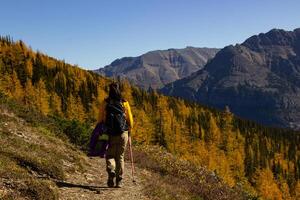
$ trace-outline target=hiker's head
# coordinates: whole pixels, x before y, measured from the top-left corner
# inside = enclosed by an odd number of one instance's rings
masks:
[[[111,83],[109,86],[109,99],[119,100],[123,99],[122,98],[121,90],[119,84],[114,82],[115,83]]]

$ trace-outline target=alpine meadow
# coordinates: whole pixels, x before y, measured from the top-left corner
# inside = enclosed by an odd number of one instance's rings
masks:
[[[159,147],[179,159],[207,169],[230,188],[243,191],[248,197],[254,199],[260,197],[267,199],[300,199],[300,137],[299,132],[292,130],[266,127],[250,121],[236,117],[228,109],[221,111],[178,98],[165,96],[153,90],[148,92],[135,86],[124,80],[116,80],[121,83],[125,99],[130,103],[135,121],[132,137],[135,146],[142,149],[150,146]],[[99,104],[107,97],[108,85],[115,80],[101,76],[91,71],[85,70],[48,56],[40,52],[35,52],[21,41],[13,41],[10,37],[6,36],[0,38],[0,89],[1,95],[17,102],[26,108],[34,110],[45,116],[67,120],[90,127],[95,125],[98,117]],[[81,147],[86,146],[89,140],[90,132],[75,132],[68,136],[73,144]],[[195,182],[200,183],[202,180],[194,174],[185,175]],[[179,173],[185,170],[184,166],[175,172]],[[166,168],[173,166],[175,162],[170,162]]]

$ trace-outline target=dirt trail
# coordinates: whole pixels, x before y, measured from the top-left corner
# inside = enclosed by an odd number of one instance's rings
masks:
[[[142,173],[147,171],[137,168],[135,173],[136,182],[132,183],[131,170],[131,165],[127,162],[125,163],[124,184],[123,188],[108,188],[106,183],[107,181],[106,165],[105,160],[98,157],[90,158],[78,150],[71,150],[72,146],[55,137],[51,134],[47,136],[41,133],[41,129],[34,128],[32,127],[22,119],[14,115],[14,113],[10,112],[5,108],[0,108],[0,117],[3,116],[0,120],[0,135],[5,132],[11,138],[17,138],[21,139],[29,145],[40,145],[50,151],[57,150],[57,152],[63,152],[70,157],[74,156],[74,152],[83,165],[83,171],[79,170],[78,163],[70,161],[73,159],[62,161],[62,168],[66,177],[62,182],[39,174],[30,168],[25,168],[31,173],[30,177],[49,180],[55,182],[58,187],[59,199],[66,200],[92,200],[96,199],[115,200],[146,200],[150,199],[143,193],[144,186],[142,179],[140,179]],[[1,176],[0,178],[0,198],[1,200],[1,194],[7,193],[13,189],[3,186]],[[20,196],[18,196],[18,199],[28,199]],[[16,180],[12,179],[7,181],[12,182]]]
[[[67,199],[81,200],[85,199],[94,200],[92,199],[119,200],[146,200],[150,199],[143,194],[143,187],[142,180],[138,178],[140,177],[139,174],[143,172],[140,169],[136,168],[136,182],[132,183],[130,163],[126,163],[125,165],[124,188],[108,188],[106,184],[107,179],[107,175],[105,169],[105,159],[95,158],[85,158],[90,166],[87,166],[86,172],[80,173],[66,174],[66,181],[62,183],[56,183],[59,187],[59,197],[64,200]]]

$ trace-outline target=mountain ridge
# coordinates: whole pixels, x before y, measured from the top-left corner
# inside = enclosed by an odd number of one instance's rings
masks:
[[[161,88],[166,84],[182,78],[187,76],[196,71],[200,69],[205,65],[207,61],[213,57],[218,50],[217,48],[198,48],[189,46],[182,49],[178,49],[172,48],[165,50],[158,50],[150,51],[146,53],[136,57],[125,57],[114,60],[111,64],[97,70],[95,71],[101,74],[106,76],[113,77],[119,76],[127,78],[134,84],[146,89],[150,88]]]
[[[223,109],[227,106],[237,115],[268,125],[296,128],[300,125],[300,116],[299,116],[300,106],[300,28],[293,31],[285,31],[281,29],[272,29],[271,31],[250,37],[241,44],[227,46],[218,52],[215,57],[200,70],[190,76],[167,85],[161,90],[164,94],[182,97],[211,106]]]

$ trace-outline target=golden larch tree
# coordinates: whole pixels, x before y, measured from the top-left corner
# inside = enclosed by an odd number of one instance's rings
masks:
[[[35,90],[36,100],[37,107],[42,113],[47,114],[49,113],[49,96],[47,91],[46,86],[43,80],[41,78],[35,86],[34,85]]]
[[[255,176],[255,186],[258,191],[258,192],[264,199],[269,200],[281,200],[283,199],[282,194],[274,178],[272,171],[269,169],[260,169],[262,170],[257,170]]]

